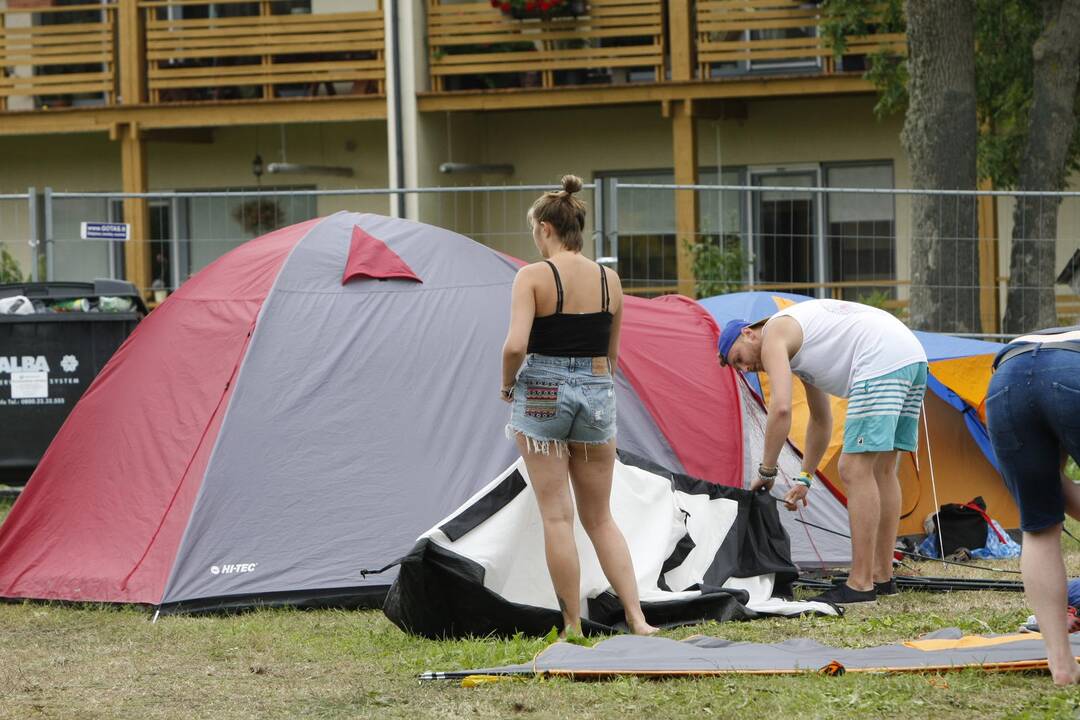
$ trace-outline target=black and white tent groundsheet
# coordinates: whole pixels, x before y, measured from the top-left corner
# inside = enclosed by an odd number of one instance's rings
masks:
[[[659,637],[617,636],[588,648],[566,643],[555,643],[539,653],[532,662],[504,667],[424,673],[421,680],[459,679],[474,675],[539,675],[592,679],[632,675],[646,677],[680,677],[746,673],[783,674],[805,672],[837,674],[844,672],[937,672],[970,668],[998,671],[1045,670],[1047,654],[1043,639],[1037,633],[990,636],[964,636],[957,628],[945,628],[916,640],[867,648],[850,649],[831,647],[810,639],[791,639],[771,644],[736,642],[699,635],[680,641]],[[1080,657],[1080,635],[1071,635],[1070,640],[1074,656]]]
[[[840,614],[835,606],[818,602],[798,602],[787,599],[798,571],[791,561],[789,539],[779,519],[776,502],[762,493],[712,484],[666,471],[636,456],[621,453],[615,467],[611,501],[612,514],[630,546],[643,609],[649,622],[667,627],[710,620],[745,620],[765,615]],[[522,634],[543,635],[563,623],[545,560],[542,521],[524,462],[521,458],[449,516],[421,536],[404,560],[384,605],[385,614],[404,631],[432,638]],[[604,575],[584,528],[575,520],[575,535],[581,570],[583,628],[587,633],[626,630],[622,607]]]

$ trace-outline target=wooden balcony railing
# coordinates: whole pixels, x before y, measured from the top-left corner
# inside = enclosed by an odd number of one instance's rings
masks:
[[[833,49],[829,47],[818,31],[821,20],[821,7],[798,0],[698,0],[696,22],[698,61],[701,77],[706,79],[726,74],[737,74],[757,70],[812,69],[817,72],[831,73],[846,68],[835,64]],[[906,39],[904,33],[882,34],[848,37],[843,58],[847,60],[885,50],[900,54],[906,53]]]
[[[664,13],[662,0],[588,0],[585,13],[581,16],[518,19],[508,16],[488,2],[444,4],[439,0],[429,0],[428,16],[431,86],[436,91],[469,87],[552,87],[556,85],[617,82],[636,79],[628,72],[632,69],[658,83],[664,76]]]
[[[0,9],[0,109],[35,109],[44,106],[70,105],[79,102],[110,104],[116,99],[116,53],[115,40],[116,3],[89,4],[39,8],[32,11],[25,9]],[[12,98],[21,98],[23,103],[13,102]]]
[[[309,96],[321,93],[383,94],[385,78],[384,43],[383,11],[312,14],[273,14],[273,0],[258,0],[259,15],[181,19],[167,10],[194,6],[255,5],[251,0],[140,0],[139,6],[145,14],[147,71],[147,87],[151,103],[260,97]]]

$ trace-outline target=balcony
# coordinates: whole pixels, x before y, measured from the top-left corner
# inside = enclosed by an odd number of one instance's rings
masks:
[[[22,132],[47,125],[72,130],[130,121],[151,125],[163,115],[151,113],[174,106],[173,116],[194,105],[225,107],[237,100],[249,108],[230,121],[257,121],[266,117],[265,110],[251,109],[251,105],[298,98],[335,98],[340,110],[331,109],[327,119],[358,116],[348,102],[376,101],[368,115],[385,115],[384,19],[382,10],[312,13],[312,0],[109,0],[100,3],[54,6],[46,0],[0,10],[0,111],[8,111],[7,131]],[[229,122],[227,113],[208,114],[204,109],[197,120],[202,123]],[[42,113],[61,108],[93,109],[80,120],[78,113]],[[168,124],[183,125],[183,120],[169,119]]]
[[[576,6],[580,14],[561,17],[515,17],[488,2],[429,1],[427,22],[431,92],[424,93],[422,109],[468,108],[470,95],[476,108],[498,109],[500,96],[505,107],[525,107],[521,97],[532,91],[541,107],[558,93],[536,91],[565,91],[565,104],[781,94],[788,92],[866,92],[873,88],[862,76],[869,56],[877,52],[906,53],[905,35],[880,33],[848,38],[844,53],[837,58],[820,31],[823,20],[818,2],[794,0],[705,0],[673,2],[662,0],[587,0]]]
[[[185,0],[139,0],[139,6],[144,18],[148,100],[155,104],[236,99],[266,99],[328,95],[383,95],[385,75],[383,11],[310,14],[303,3],[238,0],[217,0],[200,4]]]
[[[636,81],[659,82],[664,79],[664,9],[662,0],[589,0],[585,14],[578,16],[516,19],[487,3],[445,4],[437,0],[431,0],[428,11],[431,86],[434,91],[515,87],[551,88],[560,85],[605,84]]]
[[[44,7],[31,12],[24,9],[0,9],[0,110],[32,110],[53,107],[112,104],[117,98],[116,3],[101,3],[58,7]]]

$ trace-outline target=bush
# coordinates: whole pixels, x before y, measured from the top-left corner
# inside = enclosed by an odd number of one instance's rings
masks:
[[[0,283],[17,283],[29,280],[29,276],[23,276],[20,266],[18,262],[5,246],[0,243]]]
[[[725,235],[722,239],[708,238],[696,243],[687,243],[693,259],[692,269],[695,280],[694,294],[698,299],[737,291],[741,289],[744,283],[744,255],[738,235]]]

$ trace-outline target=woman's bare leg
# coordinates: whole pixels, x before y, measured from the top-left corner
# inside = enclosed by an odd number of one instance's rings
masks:
[[[564,631],[571,628],[581,633],[580,588],[580,568],[573,531],[574,511],[568,480],[568,457],[566,451],[559,454],[553,450],[547,455],[531,452],[523,436],[519,433],[516,438],[519,450],[524,460],[538,504],[543,524],[546,560],[564,622]]]
[[[1021,563],[1025,592],[1034,612],[1047,649],[1049,666],[1053,681],[1059,685],[1080,683],[1080,668],[1073,654],[1067,630],[1067,601],[1065,575],[1061,544],[1061,524],[1056,524],[1048,528],[1035,532],[1024,532]]]
[[[593,544],[602,569],[622,603],[629,628],[636,634],[653,634],[657,629],[647,623],[641,609],[632,559],[624,537],[610,514],[610,498],[616,445],[614,440],[603,445],[584,445],[572,442],[569,469],[578,511],[583,526]]]

